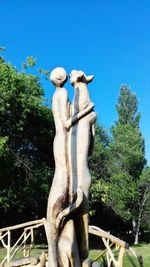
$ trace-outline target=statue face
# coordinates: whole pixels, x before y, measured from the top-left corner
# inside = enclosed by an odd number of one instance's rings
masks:
[[[82,82],[87,84],[91,82],[92,81],[94,77],[93,75],[88,76],[87,77],[83,71],[72,70],[70,76],[70,83],[73,85],[78,82]]]
[[[75,70],[72,70],[70,74],[70,83],[73,84],[77,82],[82,81],[82,80],[84,77],[84,72]]]

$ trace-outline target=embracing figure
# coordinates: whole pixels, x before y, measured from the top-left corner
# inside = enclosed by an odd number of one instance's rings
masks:
[[[90,176],[87,163],[87,159],[90,143],[91,134],[96,117],[95,112],[92,111],[94,106],[89,97],[86,84],[93,79],[86,77],[84,73],[75,71],[71,73],[70,78],[75,90],[75,98],[71,107],[68,99],[68,95],[66,89],[62,87],[67,80],[66,71],[62,68],[56,68],[51,73],[50,78],[56,88],[52,102],[52,109],[55,123],[56,133],[54,141],[55,172],[51,189],[48,201],[47,216],[47,227],[48,247],[49,267],[71,267],[75,267],[88,266],[85,261],[88,256],[88,194],[90,183]],[[79,225],[82,229],[77,229]]]

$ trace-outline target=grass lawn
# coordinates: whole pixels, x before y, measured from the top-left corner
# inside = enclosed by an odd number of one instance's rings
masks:
[[[135,251],[137,255],[141,255],[143,259],[144,267],[150,267],[150,244],[139,244],[141,245],[133,246],[132,245],[132,249],[135,250]],[[100,250],[91,250],[90,253],[90,257],[91,259],[95,259],[100,254]],[[125,258],[123,267],[128,267],[133,266],[130,262],[126,256]],[[139,264],[136,258],[132,257],[132,259],[136,265],[138,267],[139,267]]]
[[[42,245],[36,245],[35,248],[33,248],[31,252],[31,256],[37,256],[41,255],[42,251],[45,251],[46,253],[47,249],[47,245],[46,245],[40,244]],[[0,248],[0,262],[3,260],[6,255],[6,249],[2,248]],[[18,259],[23,258],[23,251],[21,250],[19,250],[16,255],[14,259]]]
[[[150,267],[150,244],[139,244],[141,245],[131,247],[136,251],[136,252],[138,255],[142,255],[144,264],[144,267]],[[36,255],[36,256],[41,254],[43,250],[46,251],[47,251],[47,246],[45,245],[38,245],[33,249],[31,254],[32,256]],[[102,251],[98,250],[90,250],[90,255],[89,255],[91,259],[95,259],[100,253]],[[1,248],[0,249],[0,262],[1,262],[5,255],[6,251],[5,249]],[[125,257],[124,266],[122,267],[132,267],[132,265],[127,258],[128,257]],[[16,259],[17,258],[22,258],[22,252],[20,251],[17,255]],[[133,258],[135,263],[137,267],[139,267],[139,265],[136,259]]]

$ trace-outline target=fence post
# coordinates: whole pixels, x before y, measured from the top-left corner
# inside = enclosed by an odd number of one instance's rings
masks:
[[[8,230],[7,235],[8,235],[8,239],[7,250],[7,262],[10,262],[10,258],[11,246],[11,234],[10,230]]]

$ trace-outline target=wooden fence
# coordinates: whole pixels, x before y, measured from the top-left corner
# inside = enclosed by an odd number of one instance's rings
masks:
[[[44,227],[45,235],[47,231],[46,226],[46,219],[44,218],[40,220],[31,221],[26,223],[0,229],[0,240],[1,244],[6,251],[6,255],[4,257],[1,262],[1,266],[21,266],[25,262],[32,266],[30,260],[32,258],[32,263],[34,257],[30,257],[32,248],[33,250],[34,244],[35,230],[40,227]],[[97,236],[103,241],[105,248],[93,262],[97,266],[112,267],[110,266],[119,267],[123,267],[124,257],[127,256],[131,264],[130,266],[136,267],[138,266],[143,267],[142,257],[136,255],[135,251],[131,249],[127,243],[95,226],[89,226],[89,234]],[[20,265],[16,263],[13,265],[13,261],[16,255],[19,250],[22,250],[22,258],[25,260],[20,261]],[[21,233],[18,239],[13,244],[12,235],[12,231],[18,231],[20,228]],[[137,259],[138,265],[133,261],[133,257]],[[98,260],[102,263],[99,266]]]
[[[14,258],[17,252],[21,249],[23,252],[23,257],[29,257],[32,249],[34,245],[34,233],[36,229],[40,227],[44,227],[46,233],[46,219],[44,218],[40,220],[38,220],[32,221],[21,224],[0,229],[0,240],[2,245],[6,250],[6,255],[1,262],[1,265],[6,262],[11,262]],[[22,229],[22,233],[14,244],[12,244],[12,238],[11,240],[12,232],[16,230],[18,231],[18,229]],[[28,240],[28,245],[27,243]]]
[[[97,262],[98,259],[102,260],[101,261],[101,265],[105,267],[105,266],[108,267],[114,266],[115,267],[123,267],[123,263],[124,261],[125,255],[127,256],[130,263],[131,263],[130,266],[137,267],[144,267],[142,257],[137,255],[134,250],[129,247],[129,244],[104,231],[98,227],[94,226],[89,226],[89,233],[99,237],[101,238],[105,247],[105,248],[94,261]],[[134,262],[133,258],[136,258],[137,260],[138,265]]]

